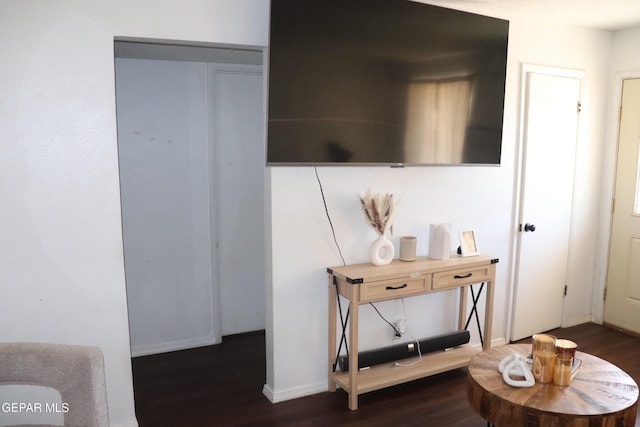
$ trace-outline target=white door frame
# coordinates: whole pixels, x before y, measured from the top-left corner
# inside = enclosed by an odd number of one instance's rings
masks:
[[[520,232],[518,228],[522,221],[523,201],[523,183],[525,168],[524,150],[526,125],[527,75],[531,72],[563,77],[580,78],[584,77],[584,71],[580,70],[526,63],[521,63],[519,111],[518,116],[518,132],[516,150],[516,175],[514,195],[514,206],[512,223],[513,227],[512,238],[512,247],[514,251],[514,255],[511,260],[511,279],[507,297],[509,301],[506,326],[506,337],[510,340],[512,336],[517,283],[518,273],[518,264],[520,253]],[[563,327],[567,324],[565,305],[567,299],[564,299],[561,322]]]

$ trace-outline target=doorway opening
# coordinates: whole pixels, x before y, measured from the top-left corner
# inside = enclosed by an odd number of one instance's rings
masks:
[[[117,40],[115,46],[116,92],[124,254],[132,357],[222,343],[222,336],[265,330],[266,247],[265,242],[264,92],[262,72],[263,50],[231,46],[183,45],[134,40]]]

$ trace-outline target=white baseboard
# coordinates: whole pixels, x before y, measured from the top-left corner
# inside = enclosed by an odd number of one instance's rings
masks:
[[[276,403],[274,401],[274,393],[272,389],[266,383],[263,387],[263,393],[272,403]]]
[[[569,320],[568,320],[566,324],[561,327],[570,327],[575,326],[586,323],[595,322],[595,319],[593,315],[586,315],[581,317]]]
[[[212,336],[206,336],[202,337],[198,337],[185,340],[174,341],[151,344],[147,345],[133,346],[131,348],[131,356],[135,357],[161,353],[199,347],[217,344]]]
[[[491,341],[491,347],[497,347],[502,346],[507,344],[507,340],[503,337],[499,338],[493,339]]]
[[[491,347],[498,347],[507,344],[507,340],[503,337],[499,337],[501,338],[496,338],[491,340]],[[480,350],[482,349],[482,346],[480,342],[478,342],[473,344],[469,344],[471,347]]]
[[[293,399],[328,391],[328,380],[319,383],[302,386],[298,386],[283,390],[275,391],[265,384],[263,388],[263,394],[273,403],[277,403]]]

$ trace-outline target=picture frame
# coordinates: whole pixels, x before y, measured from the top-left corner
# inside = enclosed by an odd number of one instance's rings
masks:
[[[479,255],[478,247],[475,232],[475,230],[460,230],[460,240],[461,256],[466,257]]]

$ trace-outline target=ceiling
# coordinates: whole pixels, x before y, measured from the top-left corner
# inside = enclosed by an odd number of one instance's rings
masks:
[[[607,30],[618,30],[636,26],[640,26],[640,0],[419,0],[425,3],[469,11],[507,19],[523,18],[549,22],[564,23],[575,25]]]
[[[619,30],[632,27],[640,27],[640,0],[413,0],[430,4],[473,12],[506,19],[522,18],[527,19],[534,19],[540,22],[548,22],[563,23],[606,30]],[[212,50],[210,46],[193,46],[179,50],[164,43],[136,43],[131,40],[123,40],[116,44],[116,57],[123,57],[184,60],[210,60],[209,56],[213,55],[218,62],[230,62],[253,64],[260,64],[262,60],[262,52],[249,49],[228,49],[223,46]]]

